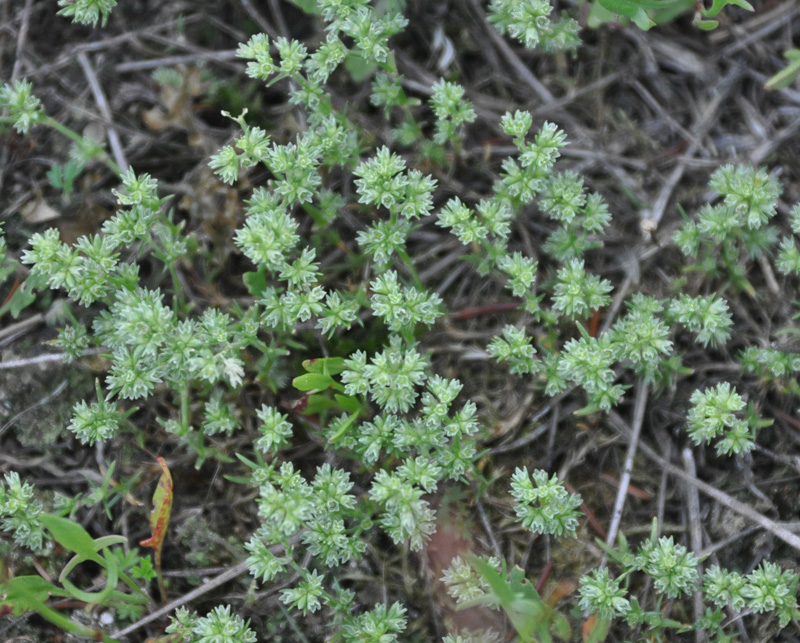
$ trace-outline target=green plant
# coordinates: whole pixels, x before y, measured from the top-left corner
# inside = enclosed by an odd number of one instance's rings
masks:
[[[3,516],[1,525],[4,530],[13,533],[14,542],[18,545],[37,550],[42,547],[44,536],[44,526],[40,520],[43,510],[42,506],[34,497],[34,489],[30,484],[21,480],[18,473],[12,471],[4,476],[5,485],[0,487],[0,512]]]
[[[714,566],[708,568],[701,578],[697,568],[700,561],[670,537],[657,538],[657,525],[654,520],[651,536],[635,551],[631,550],[624,536],[620,535],[618,548],[613,549],[598,539],[598,544],[621,570],[621,574],[614,579],[606,568],[595,570],[581,579],[579,590],[582,608],[605,619],[622,618],[632,625],[646,624],[654,634],[672,628],[679,632],[708,630],[715,632],[721,640],[731,640],[722,627],[724,616],[721,608],[728,607],[738,612],[747,607],[758,613],[768,609],[776,613],[782,626],[800,615],[795,596],[799,576],[767,561],[746,577]],[[660,608],[664,601],[685,595],[702,587],[705,610],[703,618],[693,624],[682,623],[673,619],[665,618]],[[644,573],[654,580],[654,587],[657,595],[656,610],[644,610],[636,598],[627,598],[629,584],[634,573]]]
[[[511,494],[517,503],[515,509],[517,516],[523,527],[539,533],[560,536],[566,534],[574,536],[578,523],[578,514],[576,510],[582,503],[580,496],[569,494],[554,475],[549,480],[546,471],[536,470],[530,477],[526,469],[517,469],[511,480]]]
[[[257,639],[255,633],[249,628],[249,624],[235,614],[231,614],[229,606],[218,606],[204,617],[198,617],[197,613],[184,608],[178,608],[171,623],[166,629],[166,633],[172,635],[173,640],[182,641],[189,643],[209,643],[213,641],[217,643],[254,643]]]
[[[31,286],[57,291],[75,309],[55,343],[70,360],[101,346],[111,365],[92,402],[76,402],[69,429],[84,445],[111,440],[131,429],[128,417],[153,405],[161,442],[193,454],[198,469],[208,459],[244,463],[250,476],[233,479],[255,488],[258,526],[245,542],[246,563],[255,584],[282,583],[279,599],[289,614],[322,615],[340,641],[395,641],[408,627],[407,609],[393,598],[364,608],[341,577],[364,558],[377,538],[416,552],[424,550],[437,526],[432,495],[446,485],[482,485],[479,441],[485,434],[475,402],[458,400],[464,385],[457,378],[438,374],[424,334],[447,314],[445,298],[425,285],[413,255],[415,239],[431,223],[453,234],[478,282],[503,284],[516,312],[485,345],[485,354],[542,396],[570,395],[585,416],[612,412],[635,384],[666,390],[691,373],[681,354],[690,347],[724,347],[734,332],[729,295],[754,292],[747,269],[777,250],[776,269],[788,277],[800,272],[796,239],[775,227],[781,184],[764,170],[726,165],[713,174],[709,185],[721,197],[686,221],[673,240],[687,260],[686,274],[701,275],[707,288],[660,297],[637,292],[624,300],[625,311],[601,333],[591,321],[611,305],[616,285],[591,267],[612,217],[602,196],[587,189],[583,177],[558,163],[568,137],[557,126],[522,111],[506,112],[497,124],[514,146],[479,195],[444,196],[426,166],[452,170],[477,113],[463,87],[444,78],[431,85],[428,102],[406,97],[388,40],[407,25],[399,11],[377,11],[363,0],[319,0],[314,7],[328,24],[325,38],[313,52],[298,40],[254,35],[238,48],[250,78],[287,89],[289,102],[307,125],[286,140],[248,122],[248,113],[226,114],[241,132],[208,162],[223,184],[251,190],[231,242],[249,265],[241,278],[252,298],[245,306],[199,307],[182,288],[182,267],[197,259],[198,243],[172,215],[154,177],[131,170],[122,173],[96,149],[89,150],[120,178],[116,211],[99,230],[67,246],[54,230],[34,234],[21,262],[30,268]],[[797,614],[795,575],[767,562],[746,577],[714,566],[701,575],[698,558],[671,537],[657,537],[657,528],[634,549],[622,535],[617,548],[601,545],[615,567],[581,571],[579,607],[608,623],[649,626],[654,636],[693,628],[726,638],[722,607],[776,613],[782,626]],[[18,576],[4,584],[4,605],[16,614],[34,610],[65,630],[111,640],[52,611],[48,596],[64,596],[129,610],[144,603],[144,593],[131,578],[157,578],[164,598],[160,551],[171,501],[170,473],[161,459],[162,474],[150,519],[156,567],[109,553],[120,537],[92,538],[72,521],[47,517],[29,485],[10,473],[0,493],[2,524],[19,545],[38,550],[48,536],[78,555],[62,575],[63,588],[34,576]],[[525,642],[571,636],[571,620],[506,561],[455,558],[443,579],[459,602],[501,607]],[[693,392],[685,430],[695,446],[716,439],[718,455],[748,454],[768,423],[728,382]],[[582,500],[553,475],[519,466],[508,482],[517,522],[525,529],[557,538],[577,535]],[[570,51],[577,46],[577,22],[550,19],[550,3],[492,1],[489,14],[497,29],[531,46]],[[382,141],[332,100],[327,84],[339,66],[355,58],[363,62],[358,74],[375,75],[370,101],[395,125]],[[179,609],[167,631],[178,640],[248,642],[258,636],[229,606],[217,606],[204,617]],[[45,114],[27,81],[0,90],[6,121],[22,132],[45,124],[76,138]],[[763,380],[795,379],[800,363],[783,351],[743,350],[740,365]],[[291,372],[300,399],[280,407],[275,396],[253,409],[240,401],[247,384],[286,393],[279,372]],[[667,616],[666,607],[701,588],[706,597],[706,616],[691,625]],[[65,576],[87,559],[101,566],[108,582],[101,592],[80,591]],[[542,231],[540,256],[529,256],[513,230],[535,211]],[[105,21],[114,2],[68,3],[63,12],[82,22]],[[645,9],[675,9],[679,2],[613,4],[643,28],[654,19]],[[318,446],[326,459],[313,467],[294,462],[290,450],[301,440]],[[359,229],[345,242],[336,230],[345,209],[357,214]],[[155,277],[140,277],[140,256],[153,260]],[[332,265],[325,255],[344,246],[348,262]],[[800,235],[800,206],[788,218],[793,235]],[[650,579],[656,595],[641,592],[633,577]],[[111,512],[106,480],[95,495]],[[248,184],[256,169],[268,176],[263,186]],[[723,0],[707,11],[708,18],[728,4]],[[116,590],[120,579],[133,593]],[[66,187],[66,169],[55,181]]]
[[[109,553],[109,547],[126,542],[123,536],[107,536],[94,539],[78,524],[68,519],[51,514],[37,513],[35,519],[37,532],[48,531],[53,541],[76,554],[63,569],[59,577],[60,587],[38,575],[18,576],[0,583],[0,611],[18,616],[27,612],[34,611],[61,629],[84,637],[111,643],[116,641],[97,628],[91,628],[78,624],[48,604],[50,597],[55,596],[74,599],[90,607],[97,604],[138,613],[149,601],[148,597],[124,571],[116,557]],[[68,576],[77,566],[86,561],[90,561],[100,566],[106,577],[105,586],[99,591],[88,591],[80,589],[69,580]],[[11,475],[6,477],[10,490],[17,487],[15,478]],[[130,589],[130,593],[121,592],[116,588],[119,580]]]
[[[105,514],[110,520],[112,517],[112,509],[125,494],[130,493],[131,488],[134,486],[139,477],[138,473],[127,480],[120,482],[116,482],[113,477],[116,467],[116,462],[112,462],[106,469],[103,476],[102,481],[99,485],[89,479],[90,493],[81,501],[85,504],[90,505],[97,505],[102,504]]]
[[[33,95],[33,86],[27,80],[16,81],[12,84],[6,83],[0,88],[0,107],[7,111],[9,115],[0,117],[0,123],[9,123],[18,133],[25,134],[35,125],[44,125],[51,128],[71,140],[73,144],[71,153],[73,165],[68,174],[74,179],[75,165],[82,167],[97,158],[118,175],[120,170],[114,162],[108,157],[99,144],[90,138],[81,135],[46,114],[39,99]],[[62,177],[66,176],[66,170],[63,170]]]
[[[556,20],[549,19],[553,8],[549,0],[526,0],[520,3],[513,0],[492,0],[489,6],[490,19],[501,34],[507,33],[530,48],[541,48],[547,51],[575,50],[580,42],[577,33],[579,29],[578,22],[571,18],[563,17]]]
[[[84,169],[83,165],[79,162],[71,159],[62,165],[57,164],[53,165],[48,175],[51,184],[54,188],[62,190],[62,203],[69,203],[72,194],[74,190],[74,182]]]
[[[508,617],[522,642],[540,641],[550,643],[553,635],[562,640],[570,640],[571,628],[566,617],[555,609],[554,601],[545,601],[520,568],[516,566],[509,574],[505,562],[494,559],[487,560],[475,557],[468,563],[457,556],[451,561],[442,578],[450,595],[457,601],[460,609],[481,605],[502,609]],[[574,536],[578,522],[576,509],[582,502],[580,496],[568,493],[561,482],[554,476],[549,479],[546,471],[538,470],[529,475],[527,469],[517,469],[511,480],[511,495],[514,499],[517,518],[525,529],[545,534]]]
[[[521,642],[533,642],[550,643],[554,636],[560,640],[569,640],[572,633],[569,623],[565,616],[556,610],[554,606],[543,600],[536,589],[525,576],[524,571],[517,566],[508,574],[503,563],[500,570],[485,560],[475,559],[472,564],[485,583],[487,593],[482,596],[462,603],[461,607],[485,604],[500,608],[506,613],[513,625]]]
[[[616,19],[628,19],[641,29],[647,30],[657,25],[669,22],[678,16],[695,9],[694,26],[704,30],[714,30],[720,23],[715,19],[726,6],[734,5],[749,11],[754,11],[752,5],[745,0],[713,0],[711,7],[707,7],[704,1],[696,2],[692,0],[597,0],[591,4],[588,21],[591,27]]]
[[[796,49],[789,49],[784,52],[784,57],[789,61],[784,69],[774,75],[765,83],[764,88],[767,90],[775,91],[783,89],[789,86],[800,74],[800,50]]]

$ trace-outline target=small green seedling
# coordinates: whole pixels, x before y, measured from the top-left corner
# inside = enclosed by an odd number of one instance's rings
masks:
[[[18,576],[0,584],[0,614],[11,614],[19,616],[28,612],[34,612],[63,630],[104,643],[116,643],[116,641],[101,631],[75,622],[63,614],[49,602],[52,597],[68,598],[85,603],[87,607],[101,605],[113,608],[119,606],[137,609],[149,603],[149,599],[128,575],[122,570],[109,550],[111,546],[124,543],[126,539],[122,536],[110,535],[93,539],[81,525],[66,518],[50,514],[42,514],[39,518],[55,542],[75,554],[62,571],[59,577],[60,587],[40,576]],[[101,590],[92,592],[80,589],[67,578],[77,566],[86,561],[92,561],[104,570],[106,577],[105,585]],[[131,589],[133,593],[125,593],[118,590],[117,585],[121,581]]]

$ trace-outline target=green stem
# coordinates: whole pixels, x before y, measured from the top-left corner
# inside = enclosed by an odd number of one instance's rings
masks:
[[[412,280],[416,288],[424,293],[426,289],[419,278],[416,268],[407,252],[403,249],[398,249],[397,252],[400,257],[409,269]]]
[[[41,123],[49,126],[79,145],[83,144],[83,138],[81,135],[49,116],[45,116]],[[123,174],[121,168],[104,153],[97,158],[110,169],[115,174],[120,178]]]
[[[181,429],[184,434],[188,434],[190,429],[189,424],[190,414],[189,403],[188,384],[184,384],[180,392]]]
[[[175,262],[170,262],[168,266],[168,271],[171,277],[175,294],[175,304],[176,312],[184,312],[186,309],[186,302],[175,265]]]
[[[358,417],[359,413],[352,413],[348,419],[344,421],[339,429],[334,435],[329,438],[329,443],[335,443],[339,438],[343,436],[346,431],[350,428]]]
[[[100,630],[90,628],[79,624],[55,610],[45,605],[40,605],[36,610],[39,615],[64,631],[70,632],[91,640],[100,640],[104,643],[120,643],[117,639],[113,639]]]
[[[162,572],[162,564],[161,549],[159,546],[155,551],[155,562],[157,581],[163,605],[167,605],[167,594],[164,580]]]

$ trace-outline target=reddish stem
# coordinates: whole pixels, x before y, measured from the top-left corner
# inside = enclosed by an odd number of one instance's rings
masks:
[[[601,538],[605,541],[607,534],[604,528],[597,518],[593,510],[584,502],[581,505],[581,511],[585,514],[590,525]],[[573,494],[577,492],[574,487],[568,483],[565,482],[565,487],[569,493]]]
[[[599,323],[602,307],[595,310],[589,322],[589,327],[588,332],[591,337],[596,338],[599,327]]]
[[[22,282],[18,277],[14,283],[12,287],[10,292],[3,303],[5,306],[11,299],[15,293],[18,289]]]
[[[546,583],[549,578],[551,573],[554,566],[553,560],[551,558],[547,563],[538,580],[536,584],[536,590],[540,595]]]

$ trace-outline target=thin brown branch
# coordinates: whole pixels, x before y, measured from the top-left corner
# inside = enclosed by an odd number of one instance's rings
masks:
[[[675,466],[661,458],[653,449],[643,443],[639,445],[640,450],[646,457],[682,480],[697,487],[699,491],[744,517],[760,526],[798,551],[800,551],[800,537],[779,523],[766,517],[745,503],[736,499],[705,482],[691,476],[680,468]],[[632,431],[618,413],[612,410],[607,414],[613,426],[625,435],[631,435]]]

